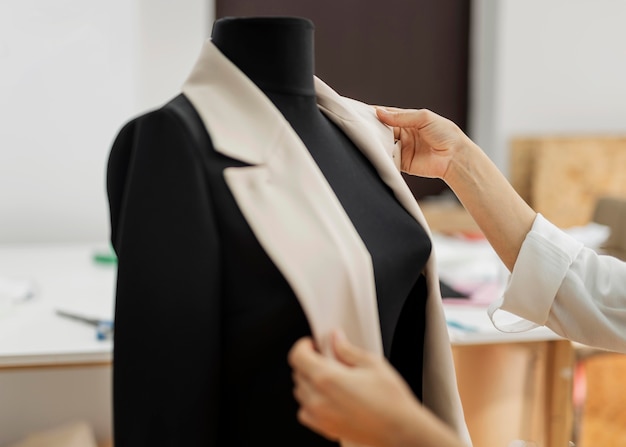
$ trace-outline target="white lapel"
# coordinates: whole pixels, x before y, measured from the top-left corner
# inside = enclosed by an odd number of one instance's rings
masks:
[[[247,162],[251,166],[225,169],[224,177],[239,207],[258,240],[291,286],[305,312],[318,346],[326,355],[331,355],[328,339],[329,331],[341,327],[349,339],[359,346],[379,355],[383,353],[371,257],[340,203],[302,142],[282,115],[262,92],[208,40],[204,46],[199,59],[183,87],[182,91],[195,107],[208,131],[216,150],[227,156]],[[394,146],[393,131],[377,119],[373,107],[340,96],[317,78],[316,89],[320,109],[339,126],[370,160],[382,179],[393,191],[400,204],[431,234],[423,214],[399,172],[399,147]],[[429,292],[427,303],[428,323],[425,342],[424,401],[438,414],[466,435],[455,382],[451,356],[442,351],[447,335],[433,253],[425,268]]]
[[[317,77],[315,83],[319,107],[330,119],[336,123],[367,157],[371,161],[381,178],[393,191],[400,204],[424,227],[430,236],[429,230],[424,217],[413,195],[400,174],[400,146],[395,144],[392,130],[380,122],[376,116],[374,107],[358,101],[341,96]]]
[[[376,116],[374,107],[345,97],[341,96],[322,81],[316,77],[316,89],[319,107],[330,119],[334,121],[371,161],[381,178],[392,190],[397,200],[421,225],[431,238],[430,229],[422,212],[413,195],[400,174],[400,143],[395,144],[392,129],[380,122]],[[443,315],[440,303],[440,286],[436,268],[435,254],[433,249],[424,269],[426,276],[429,294],[437,299],[428,300],[427,305],[430,311]]]
[[[248,223],[263,247],[289,283],[305,311],[314,335],[322,350],[328,353],[327,336],[332,329],[342,327],[349,339],[366,349],[382,355],[382,347],[371,258],[365,246],[326,180],[300,139],[282,115],[264,94],[208,40],[204,46],[199,59],[182,89],[201,117],[217,151],[250,164],[246,167],[225,169],[224,177]],[[342,97],[316,78],[316,88],[320,109],[343,130],[371,161],[385,182],[392,188],[400,202],[424,227],[428,229],[421,212],[392,159],[394,153],[399,157],[391,129],[379,122],[372,107]]]

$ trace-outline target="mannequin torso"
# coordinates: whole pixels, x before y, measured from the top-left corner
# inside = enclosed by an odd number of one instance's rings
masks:
[[[108,177],[113,240],[119,260],[114,379],[116,443],[119,447],[146,445],[206,445],[217,446],[270,445],[320,446],[331,443],[298,424],[287,352],[298,338],[311,332],[294,291],[260,245],[224,181],[225,169],[247,165],[214,150],[209,133],[206,145],[191,138],[196,128],[205,129],[191,103],[182,94],[160,110],[134,120],[120,132],[111,154]],[[399,203],[365,155],[318,108],[314,86],[313,27],[309,20],[297,18],[218,19],[212,32],[212,43],[270,99],[305,145],[366,247],[372,259],[384,353],[405,377],[417,395],[421,396],[422,353],[424,339],[426,286],[421,272],[430,253],[430,241],[422,227]],[[170,329],[157,345],[145,336],[147,327],[158,323]],[[165,248],[175,261],[165,269],[153,247]],[[173,118],[175,109],[182,110],[183,122]],[[155,369],[148,366],[158,357],[161,366]],[[220,398],[214,399],[216,385]]]
[[[217,48],[263,91],[291,125],[303,142],[338,198],[367,247],[373,259],[384,347],[393,364],[404,374],[417,394],[421,396],[421,352],[423,340],[425,285],[419,274],[430,253],[430,241],[418,223],[400,206],[367,159],[359,150],[318,108],[314,87],[314,63],[313,24],[306,19],[294,18],[219,19],[214,25],[212,39]],[[239,294],[224,304],[226,309],[242,309],[248,306]],[[253,353],[256,349],[239,345],[233,351]],[[239,328],[232,333],[233,340],[243,329],[236,323],[231,326]],[[292,336],[305,329],[301,326]],[[292,308],[293,315],[301,313]]]

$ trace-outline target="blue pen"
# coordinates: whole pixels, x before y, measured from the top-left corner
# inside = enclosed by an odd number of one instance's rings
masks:
[[[455,320],[446,320],[446,322],[447,326],[456,329],[467,332],[476,332],[479,330],[476,328],[459,322]]]
[[[98,340],[107,340],[113,337],[113,332],[114,326],[113,321],[109,320],[93,318],[87,317],[80,315],[59,310],[56,310],[57,315],[70,319],[88,324],[94,326],[96,329],[96,335]]]

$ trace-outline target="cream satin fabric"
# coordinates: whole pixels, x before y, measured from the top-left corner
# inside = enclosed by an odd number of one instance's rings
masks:
[[[368,251],[323,175],[300,139],[280,112],[262,92],[208,40],[205,44],[199,59],[182,90],[198,112],[210,135],[216,150],[224,155],[252,164],[247,167],[229,168],[224,171],[225,179],[254,234],[291,286],[304,310],[317,343],[325,354],[330,355],[329,332],[341,327],[353,343],[379,355],[383,354],[372,262]],[[399,149],[394,143],[393,131],[378,120],[373,107],[340,96],[316,77],[315,84],[320,109],[337,124],[370,160],[383,180],[393,191],[399,201],[428,232],[428,227],[412,194],[399,173],[400,160]],[[424,402],[437,414],[456,428],[462,436],[467,435],[457,390],[434,261],[432,254],[425,269],[428,286],[426,347],[424,357]]]

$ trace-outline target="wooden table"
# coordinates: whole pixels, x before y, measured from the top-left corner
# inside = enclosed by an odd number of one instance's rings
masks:
[[[98,265],[92,261],[94,252],[107,249],[107,244],[80,244],[82,245],[0,246],[0,276],[34,281],[36,293],[33,299],[0,311],[0,445],[9,444],[35,430],[44,430],[76,420],[88,421],[100,442],[107,442],[111,435],[111,341],[97,341],[94,328],[56,316],[56,308],[102,317],[112,317],[114,299],[115,265]],[[450,330],[460,390],[468,422],[476,447],[505,447],[514,438],[534,440],[538,446],[565,447],[571,428],[571,410],[570,399],[572,355],[571,345],[545,328],[519,334],[503,334],[493,328],[483,307],[445,304],[447,318],[475,327],[476,331]]]
[[[8,304],[5,299],[0,308],[0,418],[0,445],[8,445],[35,431],[43,431],[74,421],[85,421],[91,426],[98,440],[103,442],[111,438],[111,374],[112,340],[97,340],[95,329],[88,325],[59,317],[55,310],[60,309],[102,318],[112,318],[114,297],[115,266],[94,263],[93,258],[95,251],[108,251],[107,243],[97,244],[16,246],[6,245],[0,247],[0,277],[16,282],[33,284],[34,294],[32,298],[19,303]]]
[[[459,389],[469,430],[476,447],[507,447],[512,440],[519,439],[534,442],[537,447],[567,447],[573,433],[572,381],[575,358],[573,345],[545,328],[539,328],[523,333],[512,334],[498,332],[490,323],[485,308],[472,306],[445,305],[446,317],[480,329],[475,332],[462,332],[451,327],[450,333]]]

